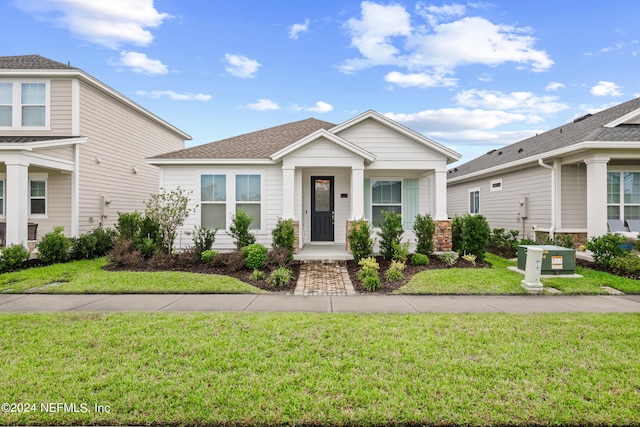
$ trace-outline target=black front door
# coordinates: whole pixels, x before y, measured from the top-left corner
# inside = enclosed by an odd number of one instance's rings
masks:
[[[334,241],[334,177],[326,176],[311,176],[311,241]]]

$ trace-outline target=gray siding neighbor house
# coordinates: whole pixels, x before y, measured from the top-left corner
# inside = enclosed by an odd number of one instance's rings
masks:
[[[36,55],[0,57],[0,223],[2,244],[34,244],[38,237],[61,225],[67,236],[75,236],[98,226],[110,227],[114,225],[118,212],[142,210],[150,194],[158,192],[158,169],[145,163],[145,157],[183,148],[188,135],[140,106],[80,69]]]
[[[195,193],[190,205],[197,210],[179,231],[178,246],[192,246],[192,232],[197,225],[222,230],[216,235],[215,249],[232,249],[234,243],[227,233],[233,217],[239,208],[253,216],[252,228],[261,244],[271,245],[271,233],[279,218],[292,219],[297,227],[297,250],[306,245],[345,245],[347,231],[354,220],[367,219],[376,225],[382,217],[381,211],[394,211],[402,214],[406,231],[403,240],[413,242],[411,227],[417,213],[429,213],[449,234],[448,242],[442,237],[439,248],[450,251],[450,223],[446,216],[447,196],[446,183],[447,165],[457,160],[459,154],[418,133],[407,128],[374,111],[367,111],[338,125],[311,118],[274,127],[207,144],[152,157],[147,162],[160,167],[160,187],[170,190],[178,187]]]
[[[491,227],[519,230],[523,236],[531,238],[560,234],[574,235],[576,243],[583,243],[587,238],[608,233],[607,219],[627,220],[640,218],[640,97],[602,111],[580,117],[571,122],[546,132],[488,153],[448,171],[448,212],[450,216],[479,213],[487,218]]]

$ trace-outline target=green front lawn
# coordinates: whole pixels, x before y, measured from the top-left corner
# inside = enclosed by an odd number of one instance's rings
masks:
[[[107,261],[103,258],[92,260],[85,260],[28,269],[0,275],[0,292],[19,293],[48,285],[52,283],[61,283],[57,285],[42,288],[36,291],[43,293],[262,293],[262,290],[233,278],[226,276],[180,272],[144,272],[108,271],[101,269]]]
[[[491,268],[477,269],[455,268],[436,270],[427,270],[417,274],[404,286],[395,292],[401,294],[466,294],[501,295],[522,294],[526,293],[520,285],[523,275],[507,270],[507,266],[515,266],[516,262],[510,261],[487,252],[486,259],[492,266]],[[595,295],[608,293],[600,286],[608,286],[626,293],[635,294],[640,293],[640,281],[616,276],[587,268],[577,267],[576,272],[584,277],[579,279],[562,278],[542,279],[541,281],[544,286],[556,288],[564,294],[583,294]]]
[[[289,314],[274,313],[162,314],[65,314],[0,314],[0,387],[3,403],[36,403],[36,411],[0,414],[1,425],[356,425],[640,425],[640,354],[637,350],[640,336],[640,314],[438,315]],[[64,411],[44,412],[40,404],[85,404],[88,412]],[[100,405],[109,412],[95,412],[95,405]]]

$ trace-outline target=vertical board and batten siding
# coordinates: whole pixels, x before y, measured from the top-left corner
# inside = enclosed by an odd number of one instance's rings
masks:
[[[561,213],[561,229],[586,229],[587,225],[587,185],[586,164],[578,164],[576,165],[565,165],[561,167],[561,202],[562,206]]]
[[[469,213],[469,190],[480,188],[480,212],[487,220],[491,228],[503,228],[507,230],[517,230],[526,237],[533,238],[534,234],[532,230],[533,224],[540,228],[548,228],[551,224],[551,171],[545,168],[536,166],[522,170],[483,178],[458,184],[448,184],[448,216],[453,217]],[[528,196],[528,217],[524,221],[519,217],[520,207],[519,201]],[[502,178],[502,191],[490,191],[490,181]]]
[[[183,148],[185,143],[182,137],[130,107],[85,82],[80,82],[80,134],[89,138],[80,148],[80,232],[84,233],[100,225],[100,217],[101,211],[100,196],[105,195],[113,202],[105,209],[107,217],[102,225],[112,227],[117,220],[117,212],[143,211],[150,194],[158,192],[159,169],[145,162],[145,158]],[[137,168],[137,173],[133,174],[133,167]],[[101,159],[99,164],[95,158]]]
[[[269,247],[272,241],[271,232],[282,215],[282,168],[278,165],[226,165],[222,166],[216,165],[194,165],[192,166],[162,166],[160,185],[167,190],[170,191],[179,187],[184,190],[193,192],[190,198],[189,207],[196,210],[195,214],[191,214],[179,230],[176,240],[177,248],[186,248],[193,245],[193,231],[196,226],[200,226],[200,214],[201,210],[200,201],[200,176],[204,174],[221,174],[227,176],[227,180],[234,179],[235,174],[261,174],[264,180],[262,187],[266,193],[261,196],[262,211],[265,216],[264,220],[265,228],[256,232],[257,242]],[[231,250],[235,248],[233,240],[227,231],[230,224],[231,218],[227,218],[227,230],[219,230],[216,235],[214,250]],[[227,193],[227,201],[235,201],[235,194]]]

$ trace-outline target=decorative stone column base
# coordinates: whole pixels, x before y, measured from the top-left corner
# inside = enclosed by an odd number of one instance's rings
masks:
[[[436,227],[433,240],[434,240],[434,251],[439,252],[452,252],[452,220],[436,220]]]
[[[299,221],[297,220],[292,220],[292,224],[294,229],[294,233],[295,237],[294,242],[294,254],[299,254],[300,252],[300,230]]]

